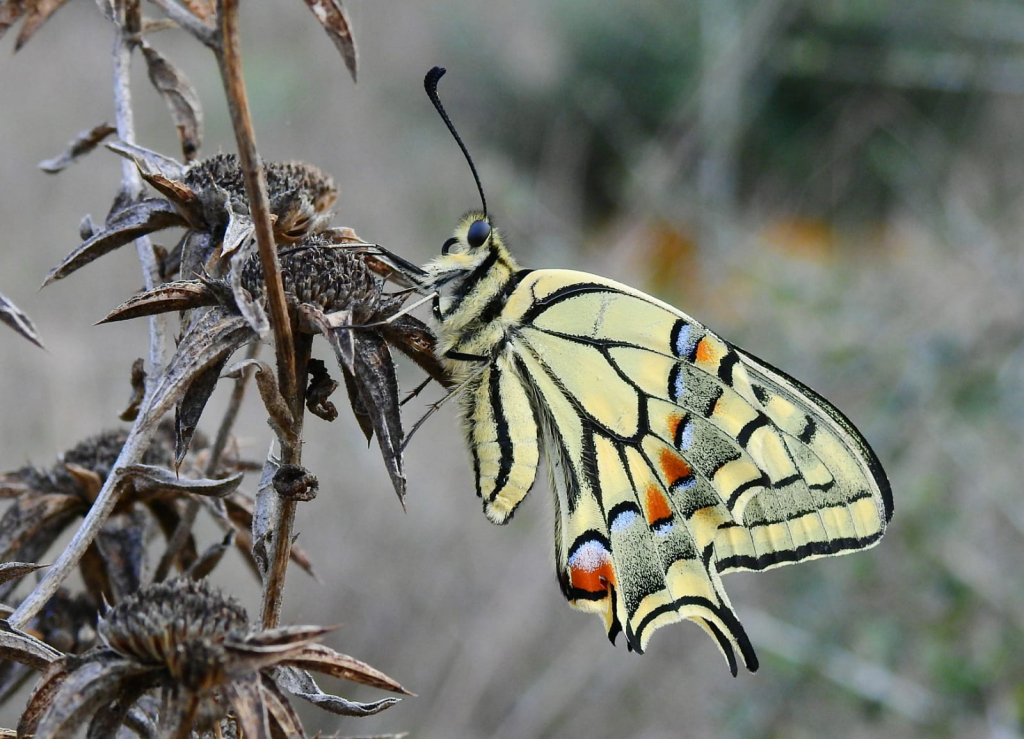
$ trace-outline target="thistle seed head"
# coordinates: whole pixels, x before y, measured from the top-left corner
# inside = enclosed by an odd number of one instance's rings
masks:
[[[317,306],[326,313],[349,309],[358,319],[375,315],[381,299],[382,285],[359,257],[347,249],[329,245],[328,241],[319,237],[308,237],[299,245],[279,252],[284,291],[291,307],[304,303]],[[243,268],[242,285],[255,297],[263,294],[263,270],[257,254],[253,255]]]
[[[152,585],[113,608],[100,619],[97,630],[104,643],[116,653],[145,665],[164,667],[177,682],[194,691],[206,689],[223,681],[230,658],[223,644],[228,637],[243,638],[248,628],[248,618],[243,608],[235,599],[225,596],[204,581],[178,579],[169,582]]]

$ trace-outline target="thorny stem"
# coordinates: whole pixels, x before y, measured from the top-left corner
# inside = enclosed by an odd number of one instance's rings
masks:
[[[217,6],[219,23],[220,43],[217,55],[235,133],[238,151],[266,285],[266,292],[275,339],[279,389],[284,399],[291,409],[295,425],[289,437],[295,441],[282,447],[282,461],[287,464],[301,465],[301,431],[306,381],[306,371],[311,343],[311,337],[300,335],[301,350],[297,352],[287,308],[273,234],[264,172],[256,146],[241,65],[238,25],[238,0],[219,0]],[[273,531],[274,554],[264,584],[262,611],[262,628],[272,628],[278,625],[286,571],[289,562],[296,502],[283,499]]]
[[[39,583],[8,619],[8,623],[15,628],[23,628],[50,599],[79,562],[118,502],[121,490],[121,476],[118,471],[138,462],[148,447],[157,425],[152,423],[146,430],[140,426],[146,414],[140,413],[131,429],[111,472],[85,518],[70,542]],[[113,56],[113,82],[117,131],[122,140],[133,144],[134,134],[130,85],[130,61],[140,19],[138,0],[127,0],[118,4]],[[151,391],[162,370],[165,324],[162,317],[150,318],[150,359],[151,367],[143,409],[147,406]],[[144,237],[137,240],[136,244],[147,289],[154,288],[160,278],[156,258],[150,240]],[[135,167],[126,161],[122,168],[122,195],[132,201],[142,193],[142,182]]]
[[[212,477],[216,472],[241,405],[247,382],[253,371],[247,367],[235,381],[231,396],[204,470],[205,477]],[[172,566],[187,541],[202,502],[196,497],[191,497],[170,539],[153,576],[153,582],[162,582],[168,575]],[[249,345],[246,359],[253,359],[258,354],[260,343],[254,342]]]
[[[279,623],[286,574],[291,554],[295,513],[298,502],[291,499],[282,499],[278,508],[278,520],[273,532],[272,544],[273,548],[269,571],[265,574],[263,600],[261,610],[261,622],[264,629],[275,628]],[[312,345],[312,335],[299,333],[296,349],[296,373],[301,382],[299,394],[292,414],[295,421],[294,438],[301,439],[303,415],[308,368]],[[297,465],[301,464],[301,441],[293,447],[282,447],[282,463]]]

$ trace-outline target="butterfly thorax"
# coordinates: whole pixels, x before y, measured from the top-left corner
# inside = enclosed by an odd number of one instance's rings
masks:
[[[486,242],[478,247],[470,247],[465,236],[470,223],[483,218],[482,214],[472,213],[462,219],[445,253],[432,260],[425,268],[428,275],[423,284],[437,292],[433,313],[437,325],[438,343],[437,352],[456,379],[472,373],[474,362],[469,358],[492,358],[503,345],[510,323],[502,317],[502,309],[512,289],[519,281],[522,271],[503,243],[496,229],[492,230]]]

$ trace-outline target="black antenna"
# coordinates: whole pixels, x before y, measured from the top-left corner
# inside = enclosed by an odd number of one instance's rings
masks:
[[[439,99],[437,91],[437,83],[446,72],[445,68],[434,66],[426,75],[424,81],[424,87],[429,98],[460,147],[470,167],[481,198],[485,218],[487,214],[486,201],[479,176],[474,163],[465,144],[459,135]]]

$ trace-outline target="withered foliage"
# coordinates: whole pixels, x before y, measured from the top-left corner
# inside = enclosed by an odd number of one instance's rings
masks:
[[[94,611],[104,602],[119,603],[137,590],[143,581],[148,564],[147,545],[157,531],[170,538],[180,522],[186,503],[195,496],[204,501],[216,521],[229,533],[250,563],[252,500],[237,489],[243,477],[236,464],[223,463],[216,479],[203,476],[200,471],[205,459],[205,439],[199,436],[196,452],[189,464],[176,475],[167,469],[173,459],[173,428],[164,423],[139,465],[125,471],[118,505],[79,565]],[[114,430],[87,439],[66,452],[51,468],[30,466],[0,474],[0,497],[13,500],[0,519],[0,560],[42,561],[61,534],[84,517],[109,474],[126,438],[125,431]],[[175,562],[179,571],[201,576],[211,568],[210,558],[222,553],[219,543],[201,553],[191,533]],[[311,563],[301,550],[294,549],[292,558],[308,571]],[[12,581],[0,585],[0,602],[9,596],[16,583]]]
[[[393,350],[403,353],[443,386],[449,381],[434,352],[435,338],[425,324],[402,310],[409,291],[387,292],[385,279],[405,288],[402,259],[361,240],[351,229],[330,224],[338,192],[331,176],[303,162],[260,163],[251,133],[234,118],[245,98],[237,57],[237,2],[206,0],[153,0],[168,18],[147,19],[138,0],[98,0],[99,9],[114,26],[115,120],[82,131],[56,156],[39,164],[46,173],[60,173],[118,133],[105,147],[130,161],[102,225],[85,216],[78,229],[82,243],[45,277],[47,286],[121,246],[138,242],[147,289],[110,313],[105,322],[176,311],[180,327],[173,356],[156,370],[140,359],[131,369],[132,399],[121,416],[133,429],[102,432],[81,442],[48,467],[28,466],[0,474],[0,498],[10,502],[0,517],[0,601],[15,606],[17,580],[53,563],[17,609],[0,604],[0,703],[42,671],[15,735],[40,739],[63,736],[270,739],[307,736],[289,699],[295,696],[341,716],[369,716],[396,704],[398,697],[360,703],[321,690],[311,672],[345,679],[396,693],[409,694],[388,675],[319,643],[331,629],[306,625],[256,629],[238,603],[203,580],[235,546],[264,587],[263,625],[276,626],[285,571],[289,561],[312,573],[309,558],[294,542],[287,506],[313,499],[320,481],[299,463],[303,410],[330,421],[339,415],[331,396],[343,381],[350,405],[368,443],[376,436],[394,488],[404,506],[403,430]],[[204,116],[197,91],[182,71],[153,46],[156,31],[176,27],[188,32],[214,53],[222,72],[243,165],[230,153],[200,159]],[[136,145],[131,122],[131,59],[136,51],[167,107],[181,143],[182,161]],[[223,454],[250,369],[283,453],[257,466]],[[359,62],[353,32],[340,0],[303,0],[339,50],[354,80]],[[0,0],[0,36],[20,20],[19,50],[67,0]],[[197,429],[202,414],[221,377],[238,379],[216,443],[210,445]],[[298,349],[276,348],[286,399],[270,366],[255,359],[256,346],[270,335],[270,318],[286,314]],[[0,320],[40,347],[40,336],[27,316],[0,294]],[[225,535],[202,548],[191,528],[200,510],[207,510]],[[314,334],[324,335],[336,355],[341,381],[308,353]],[[180,240],[166,251],[143,238],[172,227],[184,230]],[[262,469],[256,500],[239,490],[244,470]],[[153,322],[150,358],[157,366],[165,330]],[[276,253],[287,306],[283,309],[272,260],[260,260],[257,230],[264,259]],[[228,368],[231,355],[248,344],[251,358]],[[75,529],[75,537],[59,556],[55,544]],[[264,207],[258,177],[265,179],[270,208]],[[77,567],[82,585],[65,578]],[[274,336],[287,348],[287,334]]]
[[[192,731],[219,730],[225,720],[248,739],[307,736],[287,696],[297,696],[339,715],[371,715],[396,704],[398,698],[386,698],[365,704],[322,692],[309,672],[315,672],[402,694],[409,694],[398,683],[372,667],[317,642],[332,629],[312,626],[291,626],[265,630],[251,630],[245,610],[232,598],[225,596],[204,582],[179,579],[147,587],[101,616],[98,623],[99,644],[81,656],[67,656],[51,662],[43,674],[17,728],[19,735],[45,739],[64,736],[87,723],[89,737],[114,736],[121,725],[160,725],[165,737],[190,737]]]
[[[426,325],[411,315],[398,315],[406,295],[385,293],[383,282],[373,274],[357,251],[331,242],[328,236],[307,236],[302,242],[279,250],[282,278],[294,324],[300,332],[324,335],[334,350],[356,418],[368,442],[375,434],[398,497],[404,500],[405,480],[401,454],[403,435],[398,384],[391,348],[399,349],[439,382],[448,382],[434,352],[434,337]],[[233,352],[247,343],[258,340],[267,323],[263,306],[262,267],[255,253],[221,280],[207,279],[173,282],[139,295],[113,310],[102,322],[122,320],[170,311],[202,308],[182,338],[154,395],[154,403],[180,394],[178,421],[178,453],[182,455],[216,381]],[[326,401],[324,371],[319,369],[313,379],[316,402]],[[261,372],[258,377],[271,378],[271,372]]]
[[[191,279],[207,271],[215,275],[224,271],[223,263],[253,236],[253,227],[241,169],[235,155],[221,154],[186,165],[173,159],[141,147],[119,142],[108,147],[137,164],[142,178],[162,196],[143,199],[126,205],[110,214],[103,229],[91,235],[47,275],[44,286],[67,276],[100,257],[143,236],[168,228],[183,227],[187,232],[164,260],[163,271],[166,278],[179,274]],[[313,166],[302,162],[266,163],[265,168],[276,240],[280,243],[294,243],[308,234],[326,230],[337,193],[332,178]],[[349,229],[332,230],[336,239],[357,240]]]
[[[38,332],[30,318],[13,303],[2,294],[0,294],[0,320],[28,340],[40,347],[44,348]]]

